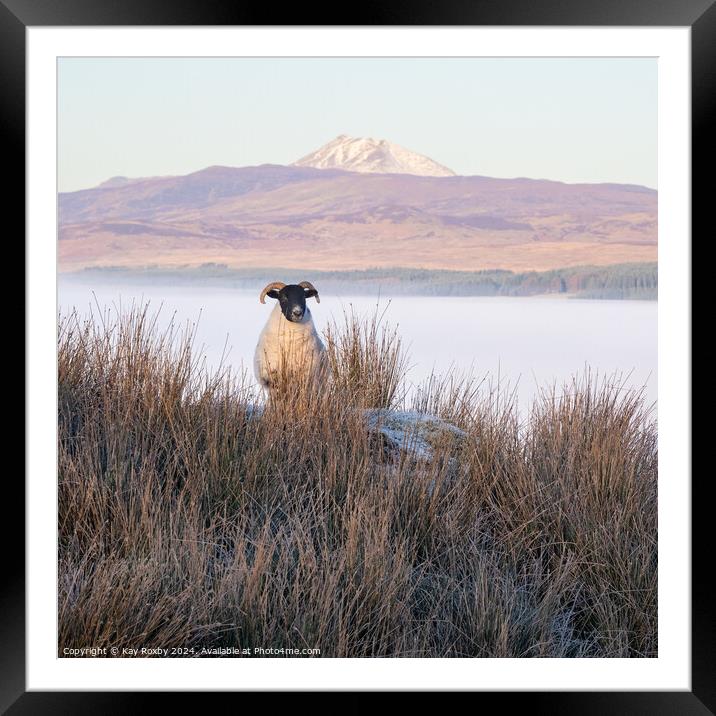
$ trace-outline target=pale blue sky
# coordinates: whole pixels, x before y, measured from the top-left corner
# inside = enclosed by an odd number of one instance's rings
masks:
[[[288,164],[341,134],[386,139],[428,156],[461,174],[552,179],[569,182],[621,182],[657,187],[657,60],[648,58],[267,58],[65,58],[58,60],[58,105],[59,191],[70,191],[93,186],[116,174],[129,177],[184,174],[212,165],[245,166],[266,163]]]

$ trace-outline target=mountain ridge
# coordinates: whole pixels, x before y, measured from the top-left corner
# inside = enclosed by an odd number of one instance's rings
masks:
[[[293,265],[318,269],[359,269],[368,266],[410,265],[416,268],[542,270],[566,266],[656,260],[657,228],[657,192],[644,186],[622,184],[575,184],[528,178],[502,179],[479,176],[436,177],[386,173],[363,173],[337,169],[266,164],[250,167],[213,166],[182,176],[151,178],[59,194],[59,265],[61,272],[102,265],[199,265],[210,261],[235,266]]]

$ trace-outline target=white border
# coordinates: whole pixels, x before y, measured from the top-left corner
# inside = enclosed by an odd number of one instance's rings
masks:
[[[288,689],[432,689],[547,690],[690,690],[690,28],[388,28],[27,28],[27,267],[28,348],[27,499],[27,690]],[[498,659],[77,659],[56,657],[56,209],[56,60],[58,56],[650,56],[659,58],[659,417],[660,443],[659,514],[659,657],[655,659],[612,660]]]

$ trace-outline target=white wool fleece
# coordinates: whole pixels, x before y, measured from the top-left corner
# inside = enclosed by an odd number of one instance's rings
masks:
[[[308,372],[317,372],[323,364],[325,357],[325,348],[317,332],[307,305],[301,322],[292,322],[285,319],[278,302],[273,309],[259,337],[254,358],[254,374],[259,383],[264,387],[269,387],[272,373],[279,370],[296,371],[304,374]]]

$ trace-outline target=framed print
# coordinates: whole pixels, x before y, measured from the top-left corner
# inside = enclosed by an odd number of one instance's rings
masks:
[[[714,8],[709,2],[646,8],[626,4],[598,18],[578,3],[480,10],[449,3],[427,15],[367,17],[359,24],[265,26],[259,14],[208,7],[190,14],[151,3],[139,9],[65,4],[58,10],[4,1],[2,16],[8,155],[25,174],[25,220],[27,267],[27,558],[8,581],[3,678],[10,714],[73,703],[75,709],[110,708],[106,694],[70,695],[59,691],[457,690],[514,699],[526,694],[553,710],[713,712],[713,610],[698,568],[711,541],[699,517],[701,485],[691,479],[691,228],[705,202],[703,185],[690,179],[707,160],[697,150],[713,107]]]

